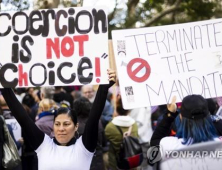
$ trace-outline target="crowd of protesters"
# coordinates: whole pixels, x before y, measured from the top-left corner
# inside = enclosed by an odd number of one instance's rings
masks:
[[[5,119],[17,119],[21,126],[22,130],[21,138],[17,140],[13,137],[18,149],[21,148],[22,152],[21,154],[22,162],[15,170],[28,170],[47,169],[56,159],[58,162],[58,157],[52,159],[43,154],[50,151],[46,149],[51,143],[51,138],[57,147],[64,144],[69,147],[73,145],[84,148],[83,150],[77,150],[77,152],[83,151],[92,160],[81,160],[77,167],[85,166],[87,170],[89,164],[91,170],[117,170],[115,157],[120,148],[122,136],[114,126],[119,126],[124,133],[131,127],[131,135],[139,138],[142,147],[144,151],[144,158],[146,158],[147,151],[150,146],[160,145],[165,149],[175,149],[182,148],[197,143],[216,140],[217,141],[222,134],[222,117],[216,114],[220,107],[220,103],[216,98],[212,99],[205,99],[199,95],[190,95],[184,98],[182,102],[176,104],[174,98],[169,105],[156,106],[126,110],[122,106],[121,96],[119,91],[118,84],[114,86],[95,86],[89,85],[79,86],[28,88],[13,89],[14,93],[9,89],[1,89],[0,103],[1,109],[1,113]],[[59,129],[61,119],[64,113],[71,117],[71,121],[75,130],[72,137],[64,143],[61,136]],[[146,159],[143,162],[137,169],[147,169],[151,168]],[[65,154],[65,152],[56,151],[51,154]],[[86,159],[83,153],[78,159]],[[75,163],[67,163],[67,166],[74,166]],[[65,163],[57,162],[55,165],[61,164],[63,167]],[[19,104],[13,98],[13,93],[15,95]],[[88,123],[92,120],[99,124]],[[70,112],[70,110],[75,111],[74,116]],[[9,131],[13,129],[8,125]],[[73,154],[71,150],[67,154]],[[31,123],[23,122],[25,121],[31,121]],[[105,100],[101,98],[105,95]],[[95,141],[92,136],[95,135]],[[44,147],[47,151],[43,151]],[[48,162],[50,164],[44,165]],[[99,116],[98,120],[95,119]]]

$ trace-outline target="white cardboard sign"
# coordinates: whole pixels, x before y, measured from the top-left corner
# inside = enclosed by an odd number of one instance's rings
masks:
[[[107,14],[106,9],[98,7],[91,8],[89,7],[75,7],[77,8],[54,9],[38,10],[30,11],[4,12],[0,13],[0,54],[1,52],[0,61],[0,87],[24,87],[47,86],[83,85],[84,84],[108,84],[107,72],[107,68],[109,68],[108,45],[108,33]]]
[[[169,103],[173,95],[177,96],[177,102],[179,102],[186,96],[190,94],[198,94],[202,95],[206,98],[217,97],[222,96],[222,19],[216,19],[214,20],[210,20],[190,23],[164,26],[144,28],[135,29],[119,30],[112,31],[113,45],[122,98],[124,109],[130,109],[140,107],[159,105]]]

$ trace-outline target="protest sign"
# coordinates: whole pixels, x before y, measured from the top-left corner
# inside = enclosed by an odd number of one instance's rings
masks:
[[[16,141],[17,141],[22,138],[21,129],[21,127],[18,123],[16,119],[5,119],[6,124],[10,125],[12,129],[13,134]],[[21,155],[21,147],[19,150],[19,154]]]
[[[119,77],[120,89],[122,97],[123,105],[125,109],[130,109],[138,107],[153,106],[169,103],[173,95],[177,96],[177,102],[179,102],[186,96],[190,94],[198,94],[202,95],[206,98],[217,97],[222,96],[222,19],[214,19],[216,20],[211,20],[181,24],[144,28],[121,30],[112,31],[113,46],[114,50],[116,65]]]
[[[107,72],[107,68],[109,68],[108,45],[108,34],[107,13],[105,9],[98,7],[93,8],[75,7],[77,8],[51,9],[20,12],[4,12],[0,13],[0,23],[5,23],[0,25],[0,67],[0,81],[1,87],[24,87],[47,86],[51,85],[55,86],[70,85],[97,84],[104,84],[108,83]]]

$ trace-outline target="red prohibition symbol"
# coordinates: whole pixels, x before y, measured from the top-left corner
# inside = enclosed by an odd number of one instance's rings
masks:
[[[150,66],[147,61],[141,58],[137,58],[133,59],[128,63],[127,68],[127,72],[129,76],[133,81],[138,82],[140,83],[145,81],[149,78],[151,71],[151,70]],[[144,75],[140,77],[137,76],[137,73],[141,71],[144,67],[146,70]],[[139,64],[133,71],[132,68],[135,63],[139,63]]]

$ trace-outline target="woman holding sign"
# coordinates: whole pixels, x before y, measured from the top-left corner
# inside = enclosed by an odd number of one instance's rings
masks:
[[[115,83],[116,75],[113,70],[108,70],[109,82],[111,82],[107,85],[100,85],[98,90],[91,110],[89,116],[88,120],[86,124],[84,132],[82,136],[78,138],[75,137],[78,129],[77,116],[74,110],[71,110],[67,108],[60,108],[58,109],[54,119],[54,128],[55,138],[52,139],[41,131],[28,116],[25,112],[24,108],[19,102],[11,89],[5,88],[1,90],[4,97],[12,113],[19,123],[28,137],[33,148],[36,152],[38,157],[38,165],[40,170],[48,170],[52,169],[65,170],[89,170],[93,155],[97,144],[98,128],[98,123],[105,104],[106,99],[109,87],[110,87]]]
[[[200,95],[194,95],[188,95],[182,100],[181,111],[180,115],[177,111],[176,98],[174,97],[171,104],[167,105],[168,110],[166,114],[164,115],[162,120],[157,127],[154,132],[151,139],[151,146],[160,145],[163,151],[171,151],[184,148],[186,146],[198,143],[210,141],[220,141],[217,135],[217,133],[213,123],[210,117],[207,101]],[[176,125],[177,131],[175,137],[171,136],[169,137],[170,128],[176,117]],[[176,116],[179,114],[179,117]]]

